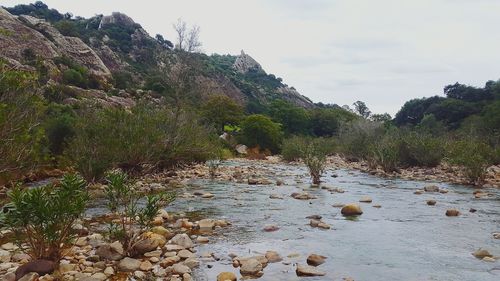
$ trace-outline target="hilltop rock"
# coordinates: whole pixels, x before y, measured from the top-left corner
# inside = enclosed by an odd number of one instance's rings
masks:
[[[99,29],[101,29],[114,24],[127,27],[136,27],[136,26],[140,27],[139,25],[135,23],[133,19],[126,15],[122,13],[117,12],[113,12],[112,14],[107,16],[103,16],[101,20],[99,25]]]
[[[251,70],[254,71],[264,71],[261,66],[257,61],[247,54],[242,50],[241,49],[241,54],[236,59],[233,65],[233,68],[237,71],[241,73],[246,73]]]

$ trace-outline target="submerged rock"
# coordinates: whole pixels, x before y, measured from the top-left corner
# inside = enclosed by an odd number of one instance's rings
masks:
[[[223,272],[217,275],[217,281],[237,281],[237,278],[235,274],[231,272]]]
[[[372,198],[368,196],[363,196],[359,201],[359,202],[366,203],[372,203]]]
[[[273,251],[267,251],[265,254],[265,258],[267,259],[269,263],[274,263],[282,261],[282,259],[280,255],[277,252]]]
[[[445,214],[447,215],[445,216],[459,216],[460,214],[460,212],[458,210],[454,209],[448,209]]]
[[[436,200],[427,200],[427,205],[432,206],[436,205]]]
[[[472,255],[479,259],[482,259],[486,257],[493,257],[493,256],[488,250],[480,248],[481,249],[479,249],[472,253]]]
[[[316,199],[316,197],[306,192],[298,193],[299,192],[295,192],[290,195],[295,199],[301,200],[305,200]]]
[[[363,212],[361,208],[358,204],[352,203],[353,204],[348,204],[344,206],[341,210],[342,215],[347,216],[354,216],[363,214]]]
[[[439,192],[440,190],[440,188],[438,186],[434,185],[428,185],[424,187],[424,191],[427,192]]]

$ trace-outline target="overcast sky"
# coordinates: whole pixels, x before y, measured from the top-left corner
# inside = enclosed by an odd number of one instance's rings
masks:
[[[51,7],[85,17],[119,11],[129,15],[152,35],[163,34],[165,38],[173,40],[172,23],[180,17],[189,23],[200,25],[204,53],[237,54],[242,49],[260,62],[266,71],[283,78],[285,82],[316,102],[344,104],[351,104],[357,100],[365,101],[372,111],[378,113],[389,112],[392,116],[408,99],[441,94],[445,84],[457,82],[481,87],[488,80],[500,79],[500,0],[280,0],[198,0],[155,1],[93,0],[78,1],[58,0],[44,0]],[[0,5],[9,6],[34,1],[22,1],[0,0]]]

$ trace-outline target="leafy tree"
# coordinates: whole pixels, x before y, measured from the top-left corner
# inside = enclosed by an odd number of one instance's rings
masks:
[[[224,131],[224,125],[236,125],[242,119],[243,115],[243,108],[230,98],[224,95],[215,95],[210,97],[206,103],[202,106],[201,111],[201,116],[211,124],[215,125],[219,133]]]
[[[457,83],[445,86],[444,91],[445,95],[450,98],[461,100],[469,102],[475,102],[485,100],[489,100],[493,99],[492,93],[485,88],[478,88]]]
[[[315,109],[311,111],[311,126],[312,132],[315,136],[322,137],[333,136],[338,134],[343,123],[351,122],[359,117],[353,113],[340,108],[326,108],[322,109]]]
[[[355,109],[356,114],[357,113],[361,116],[366,119],[371,115],[371,112],[368,108],[364,102],[360,101],[356,101],[353,105]]]
[[[427,109],[426,114],[433,114],[437,120],[443,121],[449,128],[455,129],[459,127],[461,122],[466,118],[470,116],[479,112],[480,110],[477,106],[472,103],[461,100],[455,99],[446,99],[438,103],[433,104]]]
[[[241,128],[239,138],[242,143],[250,147],[254,147],[258,146],[262,149],[268,149],[274,153],[278,152],[280,147],[283,135],[281,128],[281,124],[273,122],[269,117],[262,115],[257,114],[255,115],[250,115],[244,119],[240,126]]]
[[[387,113],[383,113],[385,114],[372,114],[370,117],[371,120],[376,122],[380,122],[383,123],[391,121],[392,119],[391,115]]]
[[[413,99],[406,102],[396,115],[394,120],[396,125],[400,126],[411,125],[415,125],[421,122],[422,118],[427,114],[428,114],[427,110],[431,105],[436,104],[444,100],[446,98],[435,96],[434,97],[418,99]]]
[[[281,100],[276,100],[271,103],[269,109],[269,113],[272,119],[276,122],[281,123],[285,134],[289,135],[292,134],[307,134],[309,130],[310,126],[310,116],[308,112],[304,109],[291,104],[291,103]]]

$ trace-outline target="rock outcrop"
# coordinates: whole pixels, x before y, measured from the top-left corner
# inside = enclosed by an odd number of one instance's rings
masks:
[[[244,74],[250,71],[264,71],[260,64],[257,61],[247,54],[242,50],[241,49],[241,54],[237,57],[235,63],[234,61],[233,67],[236,71]]]

